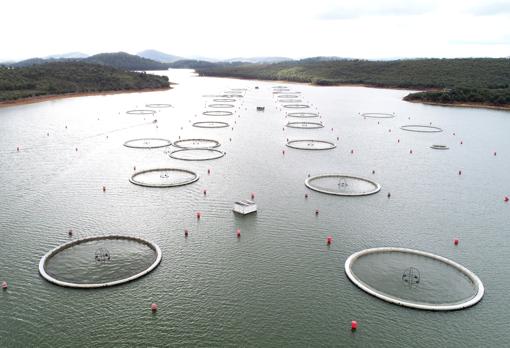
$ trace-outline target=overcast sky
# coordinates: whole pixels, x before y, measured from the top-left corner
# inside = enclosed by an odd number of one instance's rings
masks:
[[[2,1],[0,21],[0,60],[12,59],[16,60],[76,51],[88,54],[119,51],[133,53],[150,48],[181,56],[200,56],[218,58],[265,56],[282,56],[296,58],[315,56],[336,56],[372,59],[402,57],[497,57],[510,56],[510,0],[305,0],[179,0],[14,0]]]

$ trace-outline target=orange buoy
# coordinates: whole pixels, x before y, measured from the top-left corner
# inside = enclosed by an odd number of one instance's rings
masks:
[[[333,238],[332,240],[332,236],[328,236],[327,239],[327,244],[330,245],[331,245]]]
[[[197,220],[199,220],[201,217],[201,213],[199,212],[196,213]]]
[[[351,330],[354,331],[357,329],[358,325],[357,321],[353,321],[355,320],[351,321]]]
[[[184,236],[187,237],[188,237],[188,233],[189,234],[187,229],[185,229],[184,232]]]
[[[3,281],[1,286],[2,288],[2,289],[6,290],[8,287],[8,285],[6,281]]]
[[[106,192],[106,186],[103,186],[102,188],[103,192]]]
[[[458,239],[454,239],[454,245],[458,245],[459,244],[459,240]]]
[[[153,312],[156,312],[158,309],[158,307],[156,303],[152,303],[150,309],[151,307],[151,311]]]
[[[241,234],[239,227],[236,231],[236,235],[238,239],[241,235]]]

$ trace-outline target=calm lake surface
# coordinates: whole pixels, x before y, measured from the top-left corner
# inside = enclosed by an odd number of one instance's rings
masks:
[[[177,84],[172,90],[63,99],[0,109],[0,281],[7,280],[10,289],[0,292],[0,345],[5,347],[124,346],[240,346],[289,347],[314,346],[381,347],[503,347],[510,343],[510,266],[510,204],[502,201],[510,192],[510,112],[492,110],[430,106],[401,101],[407,91],[349,87],[317,87],[300,84],[196,77],[189,69],[164,72]],[[470,309],[451,312],[428,312],[401,307],[381,301],[353,285],[343,271],[346,257],[362,249],[383,246],[414,248],[438,254],[466,266],[480,277],[487,290],[482,301]],[[38,261],[49,250],[70,240],[68,229],[74,229],[74,238],[108,234],[124,234],[142,237],[158,244],[164,254],[160,267],[139,280],[116,287],[93,290],[66,289],[47,282],[38,275]],[[226,156],[212,161],[183,161],[169,158],[165,148],[146,150],[123,147],[125,140],[147,137],[166,138],[174,141],[180,138],[208,138],[218,140]],[[380,193],[363,197],[337,197],[308,190],[303,183],[308,175],[339,173],[366,177],[383,185]],[[137,186],[128,182],[135,165],[138,170],[160,167],[177,167],[197,171],[201,179],[191,185],[162,189]],[[236,98],[234,116],[210,117],[201,115],[215,101],[202,95],[223,93],[233,88],[247,88],[244,98]],[[284,109],[272,94],[272,86],[288,85],[310,109]],[[338,147],[325,151],[305,151],[286,147],[286,138],[332,140]],[[232,214],[233,201],[249,198],[254,191],[259,213],[242,217]],[[126,110],[143,109],[150,103],[170,103],[174,107],[158,109],[156,125],[151,115],[127,115]],[[398,127],[408,124],[431,124],[445,131],[431,134],[402,131]],[[292,129],[284,126],[289,121],[319,121],[325,123],[323,129]],[[193,121],[228,121],[234,128],[207,129],[192,127]],[[320,111],[321,119],[285,118],[285,111]],[[358,112],[395,112],[395,119],[363,119]],[[446,144],[451,150],[430,150],[431,144]],[[350,332],[350,320],[358,320],[357,332]],[[154,316],[149,309],[153,301],[160,307]],[[326,245],[327,235],[334,237],[331,247]],[[265,112],[256,112],[256,106],[265,106]],[[236,238],[235,229],[241,228],[241,238]],[[203,213],[197,224],[196,211]]]

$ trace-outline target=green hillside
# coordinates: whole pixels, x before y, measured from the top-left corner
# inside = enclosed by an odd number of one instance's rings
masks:
[[[149,89],[170,87],[167,76],[159,76],[142,73],[123,71],[111,67],[79,62],[54,62],[20,68],[12,68],[0,67],[0,101],[4,101],[37,96],[71,93],[113,91]]]

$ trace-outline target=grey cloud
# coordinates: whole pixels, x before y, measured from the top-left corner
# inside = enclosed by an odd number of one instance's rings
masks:
[[[488,2],[475,6],[468,10],[468,12],[474,15],[483,16],[490,16],[499,15],[510,14],[510,1],[498,1],[496,2]]]
[[[378,3],[372,3],[365,1],[364,2],[352,3],[352,6],[345,5],[332,7],[331,9],[319,15],[319,19],[328,20],[341,20],[352,19],[369,16],[401,16],[420,15],[430,12],[435,9],[436,6],[434,1],[420,1],[416,2],[404,1],[391,1],[384,4]]]

